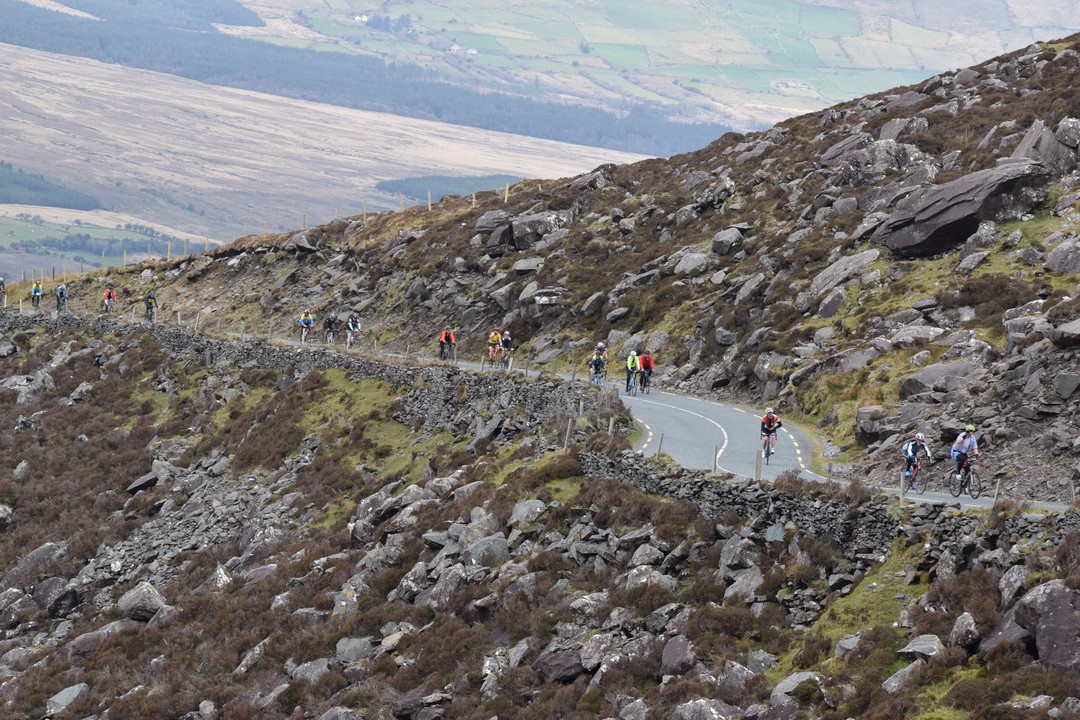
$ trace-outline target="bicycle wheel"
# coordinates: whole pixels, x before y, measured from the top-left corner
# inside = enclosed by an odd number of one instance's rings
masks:
[[[968,472],[968,478],[967,487],[969,495],[973,499],[978,499],[981,493],[983,488],[981,479],[976,469],[970,468]]]
[[[958,497],[963,493],[962,479],[955,472],[950,471],[947,477],[947,482],[950,492],[953,497]]]
[[[642,388],[645,394],[649,394],[650,390],[651,384],[650,376],[647,374],[643,376]]]
[[[916,465],[914,468],[915,475],[912,479],[912,486],[916,493],[921,495],[925,492],[927,485],[927,474],[921,472],[920,466]]]

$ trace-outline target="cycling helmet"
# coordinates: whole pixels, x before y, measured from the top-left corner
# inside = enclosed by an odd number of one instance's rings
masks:
[[[772,413],[774,412],[773,408],[769,407],[765,409],[765,413],[768,415],[774,414]]]
[[[331,312],[328,317],[332,320],[336,319],[337,317],[336,313],[332,312]]]
[[[976,426],[973,424],[968,424],[965,429],[968,432],[972,432],[976,431]]]
[[[597,343],[596,347],[601,350],[603,350],[605,348],[605,344],[602,342],[597,342]]]
[[[637,355],[636,351],[631,351],[630,354],[631,357],[636,357]]]
[[[916,440],[921,442],[925,440],[925,437],[923,433],[919,432],[920,433],[916,433],[915,438]]]
[[[504,331],[503,334],[503,336],[509,338],[510,336],[510,332],[508,331]]]

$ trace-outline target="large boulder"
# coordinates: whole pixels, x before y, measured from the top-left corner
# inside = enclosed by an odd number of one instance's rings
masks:
[[[668,640],[662,652],[661,667],[661,673],[668,675],[680,675],[689,671],[697,661],[692,644],[684,635],[677,635]]]
[[[811,282],[810,287],[798,295],[795,301],[795,308],[801,312],[806,311],[815,300],[841,283],[861,272],[876,261],[880,257],[880,252],[874,248],[862,252],[840,258],[818,274]]]
[[[915,192],[898,202],[895,211],[873,234],[872,241],[886,246],[896,254],[905,257],[922,257],[937,254],[961,244],[978,229],[980,223],[987,220],[1015,219],[1046,199],[1053,174],[1049,166],[1030,160],[1020,160],[966,175],[946,184]]]
[[[160,608],[166,604],[162,595],[153,585],[147,582],[141,582],[122,596],[118,603],[118,608],[124,616],[132,620],[146,622],[150,620]]]
[[[1071,239],[1063,242],[1049,252],[1044,263],[1044,270],[1071,273],[1080,272],[1080,242],[1075,239]]]
[[[1051,334],[1051,340],[1058,348],[1070,348],[1080,346],[1080,318],[1054,328]]]
[[[1067,586],[1064,580],[1053,580],[1032,588],[1017,603],[1015,609],[1015,622],[1034,636],[1039,660],[1044,664],[1072,670],[1080,667],[1080,593]]]
[[[940,385],[944,387],[970,375],[976,369],[974,364],[964,361],[954,361],[956,362],[938,363],[926,366],[902,381],[899,388],[900,399],[904,400],[918,394],[929,391]]]

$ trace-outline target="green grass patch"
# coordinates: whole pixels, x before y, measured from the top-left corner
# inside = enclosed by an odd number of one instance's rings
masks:
[[[843,636],[876,627],[890,627],[897,619],[903,609],[926,592],[929,586],[926,578],[920,574],[918,582],[912,585],[906,584],[906,572],[917,565],[921,545],[906,547],[898,540],[889,552],[885,563],[869,571],[850,595],[833,601],[804,638],[825,638],[828,650],[816,667],[829,671],[837,661],[833,658],[832,649]],[[766,673],[772,682],[778,682],[794,671],[795,661],[802,647],[795,646],[782,656],[776,666]]]
[[[557,501],[564,504],[574,501],[580,493],[584,478],[571,478],[552,481],[546,484],[553,500]]]

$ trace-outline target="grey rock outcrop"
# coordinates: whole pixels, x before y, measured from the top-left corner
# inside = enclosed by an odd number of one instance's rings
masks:
[[[901,257],[923,257],[951,249],[973,233],[984,220],[1014,219],[1046,199],[1053,174],[1047,166],[1031,161],[1017,161],[969,174],[946,184],[913,193],[897,204],[895,212],[873,233],[872,242],[884,245]]]

